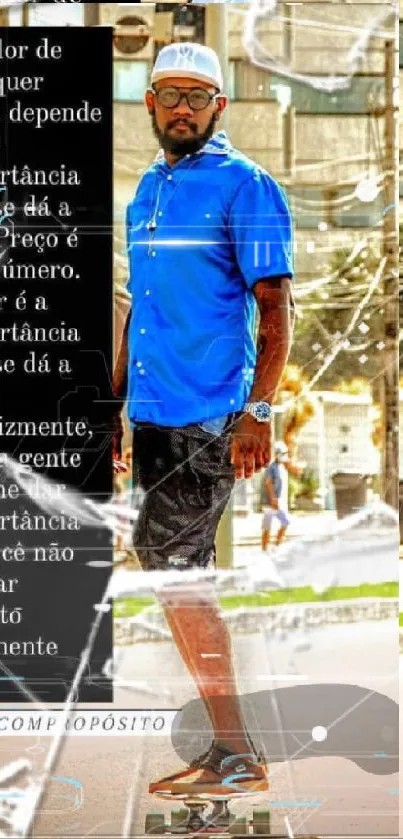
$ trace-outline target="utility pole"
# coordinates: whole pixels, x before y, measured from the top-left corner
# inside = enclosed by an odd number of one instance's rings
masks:
[[[205,44],[215,50],[219,58],[223,74],[224,86],[224,92],[228,94],[229,84],[228,58],[227,13],[226,3],[213,4],[205,5]],[[233,564],[233,503],[231,498],[222,516],[218,527],[216,539],[217,566],[221,568],[230,568]],[[223,112],[219,125],[225,131],[228,127],[228,120],[227,111]]]
[[[29,11],[30,11],[28,2],[24,2],[22,6],[22,20],[21,22],[23,27],[29,26]]]
[[[384,183],[385,209],[383,228],[383,253],[386,258],[383,283],[384,309],[384,348],[382,354],[383,380],[383,423],[384,435],[382,452],[383,458],[382,480],[384,501],[397,510],[399,506],[399,392],[398,369],[399,331],[399,289],[398,246],[399,242],[398,219],[399,196],[398,191],[399,151],[398,120],[399,111],[398,18],[396,13],[395,30],[385,44],[385,179]]]
[[[100,17],[99,12],[99,3],[84,3],[84,26],[88,27],[100,25],[99,24]]]

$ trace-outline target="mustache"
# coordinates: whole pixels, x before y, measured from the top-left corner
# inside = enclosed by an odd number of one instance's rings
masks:
[[[184,118],[178,118],[176,119],[171,121],[167,123],[166,128],[166,130],[173,128],[178,124],[186,124],[192,131],[197,132],[197,124],[188,120]]]

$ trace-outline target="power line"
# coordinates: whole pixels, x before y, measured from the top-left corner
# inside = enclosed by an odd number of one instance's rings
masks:
[[[371,282],[367,292],[360,304],[354,313],[345,331],[341,337],[336,340],[334,346],[324,361],[321,367],[314,375],[308,384],[304,386],[299,396],[292,398],[281,407],[287,408],[295,404],[298,399],[303,397],[311,390],[339,353],[343,348],[343,343],[346,341],[353,330],[363,310],[369,301],[381,278],[387,259],[383,257],[376,273]]]

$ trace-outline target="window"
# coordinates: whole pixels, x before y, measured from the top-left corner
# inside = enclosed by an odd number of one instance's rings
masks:
[[[345,204],[340,204],[332,207],[332,225],[336,227],[347,227],[358,228],[371,226],[375,226],[381,222],[384,205],[384,197],[382,191],[373,202],[364,203],[352,196],[350,200],[346,200]],[[337,195],[339,200],[343,195],[350,196],[354,190],[354,185],[351,186],[339,188]]]
[[[320,229],[320,224],[324,223],[332,228],[357,228],[374,227],[382,221],[383,199],[382,192],[373,202],[363,203],[354,197],[354,183],[350,186],[342,187],[332,190],[331,195],[328,189],[322,190],[318,187],[293,187],[288,189],[288,194],[290,206],[295,223],[296,229]],[[345,196],[346,201],[339,201]],[[344,426],[343,430],[348,427]]]
[[[285,111],[291,103],[296,109],[297,113],[322,114],[354,114],[371,112],[375,104],[381,107],[384,103],[384,79],[380,76],[355,76],[345,90],[335,92],[330,94],[316,90],[308,84],[295,81],[255,66],[251,63],[243,60],[235,60],[230,62],[229,73],[229,96],[231,100],[277,100]]]
[[[139,60],[135,61],[114,60],[114,97],[115,101],[128,102],[143,102],[145,90],[148,88],[151,69],[149,62]]]
[[[384,81],[382,77],[376,76],[354,76],[347,89],[333,93],[327,93],[316,90],[308,85],[290,80],[270,74],[269,87],[281,103],[284,99],[284,90],[288,89],[289,102],[296,108],[297,113],[324,114],[351,114],[372,112],[374,105],[382,105],[384,101]]]
[[[326,221],[325,202],[325,195],[320,188],[310,187],[293,187],[292,190],[288,189],[288,194],[290,206],[296,227],[300,229],[318,229],[320,222]]]

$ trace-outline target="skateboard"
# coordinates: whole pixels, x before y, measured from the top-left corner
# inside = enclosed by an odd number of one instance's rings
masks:
[[[194,796],[184,799],[181,803],[185,806],[172,812],[170,824],[166,824],[164,815],[160,813],[147,813],[145,824],[145,835],[177,835],[214,837],[221,836],[247,836],[251,834],[274,837],[270,833],[270,810],[254,810],[251,821],[245,816],[237,817],[229,810],[229,801],[235,798],[245,797],[232,795],[231,798],[217,800]],[[212,805],[212,809],[205,813]]]
[[[166,823],[164,814],[155,812],[146,815],[145,826],[145,836],[172,836],[179,835],[194,837],[202,836],[214,839],[218,836],[227,837],[248,837],[252,835],[266,837],[273,839],[286,839],[286,837],[271,833],[270,822],[270,809],[253,809],[251,819],[246,816],[237,817],[229,810],[229,801],[235,798],[246,797],[232,795],[229,799],[208,799],[196,796],[186,798],[181,802],[184,806],[180,809],[172,811],[170,823]],[[304,836],[303,839],[319,839],[319,837],[309,836]],[[204,811],[212,806],[206,813]]]

